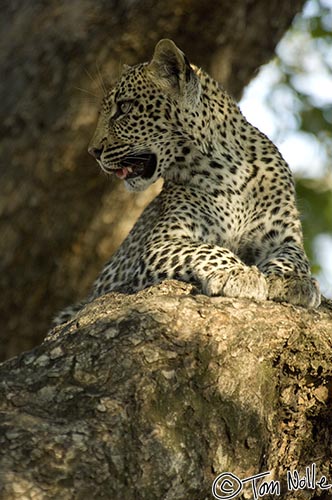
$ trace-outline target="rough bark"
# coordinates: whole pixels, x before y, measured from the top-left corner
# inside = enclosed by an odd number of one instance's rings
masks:
[[[331,459],[332,301],[314,311],[283,304],[206,297],[198,294],[191,285],[169,281],[134,295],[109,294],[100,298],[86,307],[75,320],[53,331],[40,347],[6,362],[0,368],[0,485],[1,498],[7,500],[38,499],[200,500],[211,498],[212,480],[220,473],[228,471],[243,479],[263,471],[272,471],[274,479],[281,481],[280,499],[315,499],[325,492],[319,488],[288,492],[285,483],[286,471],[295,469],[304,476],[306,466],[317,463],[317,481],[322,474],[332,479]],[[239,498],[254,498],[250,490]]]
[[[1,356],[6,357],[31,347],[43,336],[52,315],[64,306],[84,296],[102,264],[119,244],[145,204],[156,191],[137,195],[126,194],[121,185],[109,182],[98,174],[98,168],[85,152],[92,133],[98,107],[97,101],[76,89],[81,87],[99,95],[98,77],[91,83],[89,74],[96,75],[100,69],[107,83],[115,77],[122,62],[133,63],[149,58],[156,40],[166,36],[174,39],[188,54],[192,61],[211,71],[237,98],[258,67],[272,56],[276,44],[289,25],[294,15],[302,6],[304,0],[223,0],[205,3],[200,0],[148,0],[144,2],[108,0],[41,1],[12,0],[2,3],[0,24],[1,36],[0,62],[1,82],[0,93],[1,165],[0,200],[0,249],[2,257],[0,273],[1,300],[0,304]]]

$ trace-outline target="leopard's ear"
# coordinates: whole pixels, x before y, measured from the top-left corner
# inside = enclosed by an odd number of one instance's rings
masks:
[[[176,46],[174,42],[168,39],[163,39],[158,42],[155,48],[152,60],[147,67],[148,72],[158,84],[164,88],[174,92],[178,92],[183,95],[189,95],[193,89],[193,84],[197,77],[190,65],[189,61],[183,52]]]

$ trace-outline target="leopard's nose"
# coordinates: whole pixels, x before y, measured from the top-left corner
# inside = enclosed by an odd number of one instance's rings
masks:
[[[89,155],[90,153],[96,160],[100,160],[103,150],[103,146],[99,147],[92,146],[88,148]]]

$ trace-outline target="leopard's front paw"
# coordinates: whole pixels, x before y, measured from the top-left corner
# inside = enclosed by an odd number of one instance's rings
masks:
[[[210,296],[214,296],[218,295],[237,298],[246,298],[258,300],[263,300],[267,299],[268,289],[265,277],[256,267],[241,266],[228,270],[216,270],[209,274],[202,284],[204,293]]]
[[[302,276],[294,274],[281,276],[275,275],[270,275],[266,278],[269,290],[268,293],[268,298],[277,301],[285,301],[294,305],[298,305],[309,308],[315,308],[319,306],[321,301],[321,296],[317,280],[308,276]]]

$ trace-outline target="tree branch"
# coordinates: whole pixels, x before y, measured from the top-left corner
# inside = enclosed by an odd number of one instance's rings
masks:
[[[284,482],[286,470],[295,468],[304,473],[306,466],[316,461],[318,473],[331,477],[330,442],[332,359],[331,339],[332,323],[332,303],[327,301],[319,310],[311,311],[289,305],[222,298],[211,298],[198,294],[190,284],[168,281],[134,295],[109,294],[101,297],[84,308],[75,320],[51,332],[42,345],[1,365],[0,405],[1,447],[0,482],[5,500],[28,498],[41,499],[72,499],[85,498],[195,500],[210,498],[213,479],[222,472],[229,471],[242,478],[264,471],[271,471],[282,483],[282,498],[303,498],[303,492],[287,492]],[[314,498],[320,491],[306,490],[307,498]]]

